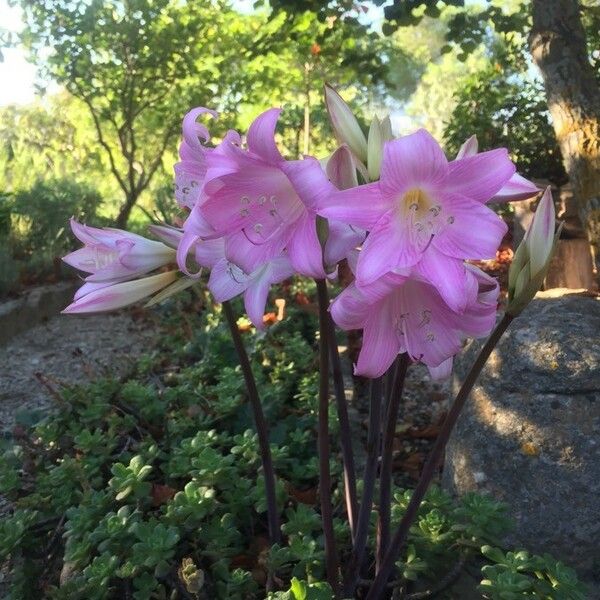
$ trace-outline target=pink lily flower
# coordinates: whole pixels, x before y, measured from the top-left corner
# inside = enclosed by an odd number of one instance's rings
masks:
[[[207,114],[218,119],[218,112],[204,107],[198,107],[189,111],[183,119],[182,130],[183,139],[179,148],[180,161],[174,165],[175,177],[175,197],[180,207],[192,209],[199,199],[207,168],[207,156],[213,149],[204,145],[212,139],[207,127],[197,122],[199,115]],[[240,143],[240,138],[236,131],[229,131],[225,137],[235,143]]]
[[[490,202],[505,202],[521,200],[533,197],[539,193],[540,189],[533,183],[515,172],[508,181],[502,187],[490,200]],[[473,135],[465,141],[460,148],[456,158],[457,160],[469,158],[478,154],[478,141],[476,136]]]
[[[492,258],[507,228],[503,221],[484,204],[498,192],[514,173],[515,169],[505,149],[499,149],[449,163],[436,141],[423,129],[414,134],[384,143],[380,181],[333,193],[318,205],[318,213],[326,217],[339,220],[370,231],[358,260],[357,285],[369,285],[390,271],[404,272],[408,268],[418,265],[422,275],[440,283],[440,291],[453,307],[461,310],[465,307],[464,292],[467,282],[462,260]],[[442,280],[437,277],[444,272]],[[446,273],[450,264],[450,274]]]
[[[156,293],[176,281],[178,276],[177,271],[170,271],[131,281],[108,281],[97,283],[86,283],[78,290],[73,302],[61,312],[65,314],[80,314],[106,312],[119,309],[128,306]]]
[[[216,301],[222,302],[243,294],[246,311],[253,324],[259,329],[264,328],[263,318],[269,290],[272,285],[285,280],[294,274],[294,270],[288,257],[283,255],[273,258],[255,268],[252,272],[248,273],[225,257],[225,251],[226,243],[224,237],[212,240],[200,241],[196,247],[195,253],[198,264],[211,269],[208,286]]]
[[[417,276],[404,276],[390,272],[367,287],[360,287],[354,282],[335,299],[331,307],[332,318],[343,329],[363,329],[363,344],[355,370],[356,374],[374,378],[382,375],[390,366],[399,353],[407,352],[413,360],[420,361],[427,365],[433,377],[438,378],[448,375],[452,365],[452,357],[460,351],[465,336],[486,337],[495,324],[498,290],[497,282],[472,265],[467,265],[466,269],[469,289],[467,306],[462,314],[458,314],[450,309],[434,286]]]
[[[175,261],[176,254],[175,250],[158,241],[153,241],[132,233],[117,229],[109,228],[96,228],[81,224],[72,218],[70,222],[73,233],[85,246],[63,257],[64,261],[75,268],[91,274],[86,277],[86,281],[96,283],[122,281],[132,279]]]
[[[325,277],[322,249],[317,235],[315,207],[334,189],[317,160],[311,157],[296,161],[285,161],[275,144],[274,133],[280,110],[270,109],[259,116],[250,127],[247,134],[247,149],[243,149],[231,139],[224,140],[216,149],[206,156],[207,168],[201,199],[194,207],[184,226],[186,245],[191,247],[199,238],[207,237],[206,223],[214,230],[213,237],[226,237],[226,254],[231,261],[251,269],[271,258],[278,257],[285,248],[296,271],[303,275],[320,278]],[[249,244],[240,244],[243,236]]]

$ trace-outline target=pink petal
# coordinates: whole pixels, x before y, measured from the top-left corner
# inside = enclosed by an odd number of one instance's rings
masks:
[[[308,277],[319,278],[325,278],[325,272],[323,264],[323,255],[321,245],[317,235],[315,214],[305,211],[305,213],[295,224],[293,228],[292,235],[288,243],[287,249],[289,257],[296,271],[300,274]]]
[[[382,191],[387,194],[398,194],[415,187],[430,187],[442,182],[448,170],[447,160],[437,141],[424,129],[420,129],[416,133],[384,143],[384,147],[380,181]]]
[[[362,292],[356,286],[354,281],[336,297],[331,305],[330,309],[333,319],[338,326],[345,330],[363,329],[362,328],[368,316],[372,311],[372,305],[367,302]]]
[[[207,142],[210,138],[210,134],[206,126],[196,122],[197,118],[203,114],[208,114],[217,119],[218,115],[217,111],[202,107],[198,107],[189,111],[184,117],[182,126],[183,136],[186,142],[193,148],[197,148],[204,149],[200,140]]]
[[[243,272],[240,268],[224,259],[216,264],[213,268],[210,275],[208,286],[216,301],[221,302],[228,300],[243,293],[248,286],[249,282],[248,275]]]
[[[539,193],[540,189],[534,184],[517,173],[515,173],[510,179],[496,194],[491,200],[493,202],[504,202],[522,200],[532,197]]]
[[[250,126],[247,135],[247,144],[250,151],[255,153],[268,162],[276,164],[284,160],[278,149],[274,139],[276,126],[281,110],[278,108],[273,108],[264,112],[256,118]]]
[[[305,207],[313,209],[325,205],[332,194],[337,191],[321,167],[319,161],[312,157],[307,157],[302,160],[290,161],[282,163],[281,168],[289,179],[295,191]]]
[[[153,224],[148,226],[149,231],[169,246],[176,249],[178,246],[183,236],[183,231],[178,228],[166,225],[155,225]]]
[[[446,379],[450,376],[452,372],[453,362],[453,357],[447,359],[441,363],[437,366],[428,366],[428,370],[433,381],[437,381],[441,380]]]
[[[243,231],[232,233],[225,237],[225,255],[228,260],[238,265],[247,273],[252,273],[257,267],[266,263],[275,257],[281,254],[287,243],[293,231],[293,227],[288,227],[281,230],[281,234],[273,237],[262,244],[256,244],[249,240],[247,236]]]
[[[188,256],[195,245],[200,239],[200,237],[189,231],[185,231],[181,241],[178,247],[176,256],[178,265],[180,270],[189,277],[198,278],[201,276],[202,269],[200,269],[194,273],[190,272],[187,262],[188,262]]]
[[[443,192],[460,194],[468,198],[484,203],[488,201],[508,182],[515,172],[515,168],[508,155],[506,149],[500,148],[453,161],[449,165],[448,174],[443,183]]]
[[[444,255],[432,244],[423,254],[421,259],[414,268],[416,273],[423,277],[436,288],[448,306],[455,312],[462,313],[470,299],[467,290],[467,279],[465,266],[462,260]]]
[[[175,187],[174,191],[175,199],[181,207],[185,207],[192,209],[199,199],[201,193],[201,189],[206,173],[206,163],[203,157],[197,161],[182,161],[174,165],[175,179]]]
[[[446,194],[444,198],[444,209],[448,214],[448,224],[438,234],[433,237],[432,244],[439,251],[449,256],[462,259],[486,259],[495,257],[496,252],[507,230],[507,225],[489,208],[477,201],[454,194]]]
[[[260,277],[250,283],[244,294],[244,302],[247,315],[257,329],[264,329],[263,317],[270,287],[269,281],[264,277]]]
[[[317,212],[326,218],[340,221],[362,229],[371,230],[385,213],[392,208],[392,202],[381,193],[379,183],[372,183],[333,193],[323,201],[322,205],[318,207]]]
[[[328,225],[329,233],[325,247],[324,258],[326,265],[332,266],[348,256],[351,251],[359,246],[365,240],[365,231],[356,229],[339,221],[329,220]]]
[[[372,229],[363,245],[357,264],[357,280],[360,285],[367,285],[391,270],[411,266],[418,262],[422,253],[413,236],[414,228],[405,226],[395,211],[389,211]]]
[[[197,263],[201,266],[212,269],[217,263],[225,258],[225,242],[224,238],[215,238],[217,239],[205,240],[198,240],[194,248],[194,255]]]
[[[400,343],[396,331],[390,324],[393,323],[390,312],[391,302],[382,302],[368,318],[364,326],[362,348],[355,369],[355,374],[373,378],[380,377],[392,364],[400,349]]]
[[[406,349],[410,356],[431,366],[437,366],[458,352],[461,347],[461,339],[451,319],[456,315],[445,304],[433,286],[415,281],[408,281],[405,285],[401,286],[396,297],[397,305],[396,314],[401,315],[403,337]]]

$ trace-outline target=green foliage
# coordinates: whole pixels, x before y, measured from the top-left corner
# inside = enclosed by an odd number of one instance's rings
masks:
[[[207,308],[184,315],[194,323],[189,338],[178,311],[170,307],[164,317],[159,347],[140,362],[136,377],[124,382],[110,379],[64,390],[60,410],[26,426],[27,433],[0,457],[0,491],[8,496],[15,509],[0,520],[0,559],[10,572],[9,599],[92,600],[171,598],[185,590],[191,597],[248,600],[265,598],[264,584],[269,568],[283,586],[268,597],[275,599],[330,600],[331,592],[324,580],[324,553],[318,502],[306,499],[318,484],[315,460],[314,317],[288,303],[288,317],[264,333],[244,332],[244,337],[273,426],[271,436],[284,541],[269,548],[265,543],[267,529],[263,479],[257,445],[227,332],[218,310]],[[511,587],[528,585],[539,598],[585,598],[573,572],[550,558],[500,551],[497,542],[507,528],[504,507],[486,496],[468,495],[457,503],[439,489],[431,489],[421,508],[406,549],[396,566],[404,580],[427,585],[445,576],[461,560],[473,567],[484,563],[482,589],[489,598],[504,598]],[[346,525],[338,518],[333,524],[342,556],[349,552],[350,536]],[[342,479],[338,463],[332,460],[336,511],[343,511]],[[393,522],[400,520],[410,498],[410,491],[395,490]],[[238,396],[235,411],[227,400],[231,394]],[[373,522],[369,546],[376,536]]]
[[[456,95],[457,104],[448,121],[444,134],[446,146],[450,154],[454,155],[462,143],[473,134],[478,136],[480,150],[487,150],[498,147],[509,147],[519,172],[528,177],[547,179],[558,185],[564,184],[567,178],[562,162],[562,156],[557,143],[540,83],[518,77],[508,77],[506,72],[498,65],[473,74]]]
[[[0,242],[0,290],[8,291],[15,288],[19,278],[25,281],[52,273],[56,276],[63,272],[59,258],[75,247],[75,242],[68,223],[71,216],[86,221],[103,222],[97,216],[103,200],[96,190],[84,184],[77,183],[70,179],[51,180],[34,182],[32,186],[10,195],[0,195],[0,230],[4,232]]]

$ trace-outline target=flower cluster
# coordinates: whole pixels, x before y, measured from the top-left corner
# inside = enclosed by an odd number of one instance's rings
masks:
[[[208,286],[218,302],[243,294],[247,314],[256,327],[263,328],[263,316],[270,286],[297,274],[318,279],[335,278],[338,263],[346,258],[356,278],[331,304],[332,319],[343,329],[363,329],[363,345],[355,373],[376,378],[386,371],[400,352],[426,364],[434,377],[446,376],[465,336],[486,336],[495,323],[498,291],[497,283],[467,261],[493,258],[506,230],[506,224],[485,204],[531,197],[538,188],[517,174],[505,148],[479,153],[475,137],[466,141],[455,159],[449,161],[436,141],[424,130],[394,139],[388,118],[381,122],[374,118],[367,138],[346,104],[332,88],[326,88],[326,102],[340,146],[326,161],[307,156],[299,160],[285,160],[274,141],[279,109],[266,110],[252,123],[245,136],[230,130],[217,145],[209,145],[209,129],[196,121],[202,115],[218,116],[212,109],[195,108],[184,117],[179,163],[175,167],[175,199],[188,214],[182,229],[155,226],[152,231],[169,246],[115,230],[97,230],[73,223],[73,230],[86,247],[64,258],[71,265],[92,273],[67,312],[83,312],[99,308],[95,294],[100,287],[115,291],[137,277],[173,261],[174,256],[188,283],[199,277],[203,268],[210,269]],[[175,271],[140,279],[151,292],[175,280]],[[106,311],[124,303],[113,300],[102,305]]]

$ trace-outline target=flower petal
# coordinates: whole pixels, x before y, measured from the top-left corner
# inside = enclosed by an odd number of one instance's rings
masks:
[[[534,196],[539,193],[540,189],[536,185],[517,173],[515,173],[510,179],[495,195],[491,200],[491,202],[503,202],[523,200]]]
[[[379,377],[384,374],[391,365],[400,350],[400,343],[396,331],[390,325],[393,321],[390,312],[392,303],[384,300],[371,314],[364,325],[362,347],[354,372],[358,375],[374,378]]]
[[[344,144],[336,149],[329,158],[326,164],[326,172],[329,179],[336,187],[340,191],[358,186],[356,167],[352,153],[348,146]]]
[[[309,277],[320,278],[325,278],[325,272],[323,264],[323,254],[320,242],[317,235],[316,220],[316,215],[305,210],[305,213],[295,224],[292,231],[292,235],[288,243],[287,248],[288,254],[292,264],[297,272],[302,275]]]
[[[477,201],[455,194],[446,194],[444,198],[444,210],[450,215],[448,224],[433,237],[432,245],[445,255],[462,259],[485,259],[494,258],[501,241],[507,231],[507,225],[489,208]]]
[[[213,268],[210,275],[208,286],[216,301],[221,302],[228,300],[243,293],[248,286],[249,282],[248,275],[243,272],[240,268],[224,259],[216,264]]]
[[[325,204],[330,196],[337,191],[323,170],[319,161],[312,157],[306,157],[302,160],[290,161],[285,162],[281,166],[282,171],[286,174],[299,198],[306,208],[314,209]]]
[[[379,183],[373,183],[335,192],[323,200],[322,204],[317,208],[317,212],[326,218],[340,221],[367,230],[372,229],[385,213],[390,210],[392,205],[389,199],[382,195]]]
[[[250,126],[247,135],[247,144],[250,151],[255,153],[265,160],[271,163],[278,163],[284,160],[278,149],[274,139],[276,126],[281,110],[278,108],[273,108],[264,112],[256,118]]]
[[[382,192],[389,194],[398,194],[414,187],[429,187],[440,183],[444,178],[448,170],[448,162],[442,150],[436,140],[425,129],[420,129],[416,133],[386,142],[384,147],[380,181]]]
[[[250,283],[244,294],[244,302],[247,315],[257,329],[264,329],[263,317],[270,287],[270,283],[266,277],[262,276],[257,278]]]
[[[448,174],[443,183],[443,192],[456,193],[483,203],[488,201],[508,182],[515,172],[515,167],[509,157],[506,149],[500,148],[452,161],[449,165]]]
[[[414,268],[416,273],[420,275],[436,288],[448,306],[455,312],[462,313],[470,299],[467,289],[467,280],[466,269],[462,260],[444,255],[432,244],[423,254],[421,259]]]
[[[395,211],[390,211],[371,230],[364,243],[358,259],[356,276],[359,285],[368,285],[386,273],[395,269],[401,269],[416,264],[422,255],[421,251],[411,235],[415,228],[405,226],[399,219]]]

